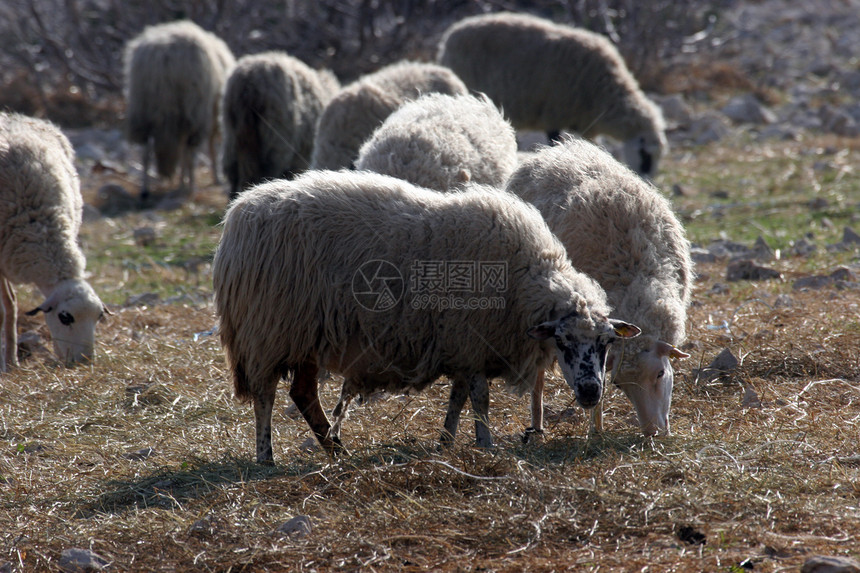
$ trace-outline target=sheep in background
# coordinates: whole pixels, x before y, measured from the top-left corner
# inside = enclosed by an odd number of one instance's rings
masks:
[[[466,394],[470,396],[476,416],[476,440],[481,447],[493,444],[488,427],[488,377],[500,377],[519,394],[530,390],[538,374],[556,357],[583,407],[594,407],[602,394],[606,349],[615,336],[636,336],[636,326],[606,319],[605,295],[595,281],[576,271],[537,210],[509,194],[480,185],[452,194],[418,188],[402,180],[369,172],[309,171],[294,180],[267,182],[242,193],[226,212],[223,234],[212,265],[218,327],[238,398],[253,402],[256,420],[256,460],[272,464],[271,414],[279,378],[292,375],[290,395],[322,446],[331,454],[341,449],[339,430],[351,398],[376,391],[420,391],[442,375],[452,377],[451,405],[445,423],[445,441],[453,440]],[[475,300],[501,300],[496,309],[459,304],[445,310],[430,299],[432,285],[422,283],[421,261],[482,264],[494,272],[472,277]],[[320,367],[344,375],[344,383],[331,426],[319,403],[317,377]]]
[[[415,99],[426,93],[442,93],[450,95],[465,94],[469,91],[461,80],[449,69],[435,64],[401,61],[385,67],[371,74],[362,77],[342,89],[327,105],[319,121],[311,165],[313,169],[329,169],[352,168],[363,143],[388,116],[408,100]]]
[[[244,189],[265,179],[289,177],[308,168],[313,148],[317,121],[325,106],[339,88],[336,78],[330,73],[324,76],[299,60],[283,52],[266,52],[241,57],[227,80],[222,101],[223,170],[230,184],[231,199]]]
[[[172,177],[178,164],[180,168],[180,191],[188,194],[194,192],[194,161],[197,148],[208,139],[213,176],[218,183],[217,157],[215,141],[217,137],[220,96],[227,76],[235,61],[228,47],[221,39],[190,21],[184,20],[147,27],[140,35],[127,43],[124,54],[125,94],[127,102],[127,136],[130,141],[144,146],[141,199],[149,196],[149,164],[154,150],[158,175],[167,178]]]
[[[360,149],[355,168],[385,174],[400,178],[422,187],[446,191],[466,182],[470,182],[502,187],[517,165],[517,144],[514,130],[491,101],[485,96],[429,94],[405,104],[389,116]]]
[[[530,15],[503,12],[469,17],[454,24],[445,32],[440,43],[438,61],[452,69],[471,89],[485,93],[503,109],[516,129],[546,131],[551,140],[557,141],[560,130],[571,130],[588,137],[604,134],[622,141],[625,163],[641,175],[651,177],[656,174],[659,161],[667,146],[664,121],[659,107],[645,96],[615,47],[607,38],[593,32],[556,23]]]
[[[613,309],[612,316],[635,322],[644,334],[634,341],[612,348],[609,360],[618,369],[612,379],[633,403],[643,433],[651,436],[659,430],[668,433],[673,379],[672,359],[689,356],[674,346],[684,342],[686,314],[690,299],[694,273],[685,230],[675,215],[669,202],[653,187],[597,146],[577,138],[571,138],[555,146],[544,148],[519,166],[505,188],[538,208],[553,232],[563,242],[573,266],[596,280],[603,288]],[[532,408],[532,428],[538,431],[542,429],[542,377],[535,386]],[[599,430],[602,421],[598,414],[594,421]]]
[[[0,363],[0,371],[17,366],[17,303],[13,284],[30,283],[36,285],[46,299],[27,315],[44,312],[58,358],[68,364],[93,358],[95,324],[107,309],[84,278],[85,258],[77,243],[83,207],[71,144],[58,128],[48,122],[10,113],[0,113],[0,319],[5,346]]]

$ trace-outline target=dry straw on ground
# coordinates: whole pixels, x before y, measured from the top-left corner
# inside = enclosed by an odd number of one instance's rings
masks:
[[[3,375],[0,391],[0,567],[15,571],[55,571],[64,548],[87,548],[110,562],[110,571],[281,571],[285,570],[700,571],[795,571],[809,554],[860,554],[858,423],[860,414],[860,289],[791,290],[791,279],[853,261],[857,254],[820,252],[815,259],[783,259],[772,263],[786,279],[719,287],[725,263],[702,264],[689,320],[691,358],[678,365],[670,437],[640,438],[630,406],[618,390],[609,393],[604,435],[587,437],[587,419],[558,375],[551,376],[547,386],[548,430],[544,440],[523,445],[518,435],[528,424],[528,404],[494,384],[490,413],[498,446],[489,452],[473,448],[471,424],[466,423],[452,451],[436,449],[449,388],[444,380],[419,397],[388,397],[353,409],[342,434],[350,453],[335,461],[303,447],[309,435],[305,422],[287,417],[286,382],[279,391],[274,424],[276,467],[268,468],[253,464],[253,409],[234,401],[218,339],[205,334],[214,324],[207,264],[188,274],[186,261],[210,251],[219,237],[216,222],[224,203],[221,189],[210,187],[192,204],[170,213],[136,213],[90,223],[83,229],[95,285],[115,311],[99,328],[96,363],[73,369],[60,368],[37,342],[18,371]],[[681,206],[685,213],[711,202],[693,164],[664,176],[704,190]],[[715,378],[696,373],[727,347],[740,361],[738,368]],[[299,515],[309,518],[312,529],[306,535],[276,533],[279,526]],[[145,246],[135,245],[132,230],[144,225],[156,227],[156,240]],[[153,289],[161,300],[144,306],[123,306],[127,298]],[[857,179],[850,172],[842,184],[846,205],[857,201]],[[21,329],[48,334],[39,318],[22,317]],[[334,406],[338,378],[322,392],[326,407]],[[691,229],[708,222],[701,213],[690,220]],[[720,181],[735,194],[731,174]],[[37,300],[23,292],[22,308]],[[734,216],[725,208],[722,223]],[[793,197],[792,206],[809,198]]]

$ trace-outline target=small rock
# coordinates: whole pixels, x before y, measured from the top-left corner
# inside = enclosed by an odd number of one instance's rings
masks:
[[[312,524],[310,518],[304,514],[293,518],[276,528],[275,533],[282,533],[291,537],[302,538],[309,536],[312,531]]]
[[[690,253],[692,260],[696,263],[712,263],[718,260],[716,255],[708,250],[700,248],[691,248]]]
[[[843,230],[843,237],[842,242],[847,244],[850,243],[860,243],[860,236],[851,228],[846,226]]]
[[[691,526],[683,526],[678,529],[677,534],[678,539],[691,545],[705,545],[706,541],[706,535]]]
[[[135,210],[138,206],[138,199],[130,194],[126,189],[119,185],[115,184],[108,184],[101,187],[97,193],[99,210],[106,216],[117,216]]]
[[[743,280],[755,281],[760,280],[782,279],[781,273],[773,269],[757,265],[748,260],[740,260],[732,262],[728,265],[726,275],[726,280],[732,282]]]
[[[775,308],[790,308],[794,306],[794,301],[790,295],[784,294],[780,294],[775,298],[774,305]]]
[[[758,396],[755,390],[751,384],[745,383],[744,395],[742,399],[742,408],[761,408],[762,405]]]
[[[710,365],[700,370],[695,368],[691,374],[700,380],[706,382],[710,382],[724,375],[732,372],[737,369],[740,364],[739,360],[736,358],[729,348],[724,348],[713,360]]]
[[[791,250],[792,254],[796,256],[808,257],[809,256],[817,251],[817,246],[810,242],[805,239],[802,238],[794,243]]]
[[[711,191],[710,196],[716,199],[729,199],[730,195],[728,191],[724,190],[716,190],[712,192]]]
[[[855,137],[860,134],[860,127],[852,115],[844,110],[825,105],[820,109],[819,114],[822,124],[822,128],[826,131],[842,136],[849,137]]]
[[[757,124],[771,124],[776,122],[777,118],[773,111],[764,106],[753,94],[746,94],[745,95],[734,97],[720,111],[734,122],[740,124],[744,123]]]
[[[659,103],[665,120],[677,126],[685,126],[689,124],[692,118],[692,114],[690,109],[680,94],[674,94],[669,96],[662,98]]]
[[[97,221],[101,219],[103,215],[99,209],[93,206],[88,204],[84,204],[82,212],[82,221],[85,223],[91,223]]]
[[[320,450],[320,446],[318,441],[315,437],[311,436],[304,441],[299,447],[299,449],[305,452],[310,453],[315,452]]]
[[[860,573],[860,563],[851,558],[838,556],[814,556],[807,559],[801,567],[801,573]]]
[[[689,138],[695,145],[704,145],[721,140],[729,134],[730,129],[724,117],[716,112],[706,112],[690,122],[689,131]]]
[[[65,573],[86,573],[104,570],[109,562],[92,551],[77,548],[63,550],[58,565],[60,569]]]
[[[155,243],[157,236],[156,230],[152,227],[147,226],[134,229],[133,233],[133,237],[135,244],[141,247],[145,247],[150,246]]]
[[[123,454],[124,458],[129,460],[136,461],[144,460],[154,454],[154,450],[150,447],[146,447],[136,451]]]
[[[753,258],[766,261],[771,260],[778,259],[779,255],[778,251],[774,251],[767,243],[762,236],[758,236],[750,253]]]
[[[151,306],[160,303],[160,294],[150,292],[148,293],[143,293],[136,295],[129,296],[124,303],[124,307],[143,306]]]

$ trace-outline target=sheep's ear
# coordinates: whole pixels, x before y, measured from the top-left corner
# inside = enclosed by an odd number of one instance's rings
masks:
[[[29,316],[35,316],[39,311],[46,313],[53,311],[53,307],[47,305],[45,303],[31,310],[24,313]]]
[[[527,332],[528,336],[534,339],[542,341],[554,336],[559,323],[559,321],[551,321],[545,322],[531,328]]]
[[[667,356],[679,359],[687,358],[691,355],[684,352],[672,345],[663,341],[658,340],[656,344],[656,348],[659,356]]]
[[[615,319],[610,319],[609,321],[613,328],[615,335],[619,338],[633,338],[637,336],[641,333],[641,329],[635,325]]]

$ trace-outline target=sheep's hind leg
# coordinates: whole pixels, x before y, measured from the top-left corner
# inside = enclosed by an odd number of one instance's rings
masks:
[[[274,384],[268,384],[268,386],[254,396],[253,401],[256,424],[256,460],[258,464],[274,465],[272,444],[271,429],[272,412],[277,384],[277,377]]]
[[[4,277],[0,276],[0,317],[3,327],[2,338],[5,343],[4,350],[3,361],[0,365],[0,373],[17,366],[17,304],[15,292],[10,282]]]
[[[489,385],[485,376],[481,375],[473,375],[469,381],[470,396],[473,413],[475,417],[475,423],[476,445],[483,448],[489,448],[493,447],[493,442],[489,426],[489,419],[488,415],[489,405]]]
[[[452,386],[450,394],[448,408],[444,424],[444,429],[440,439],[442,447],[450,447],[453,443],[456,435],[460,417],[462,410],[469,392],[469,388],[466,379],[459,377],[455,377],[452,381]]]
[[[343,450],[339,438],[330,436],[331,426],[322,408],[319,400],[317,376],[319,368],[315,362],[304,362],[296,370],[290,391],[290,395],[299,410],[302,414],[320,444],[332,457]]]

